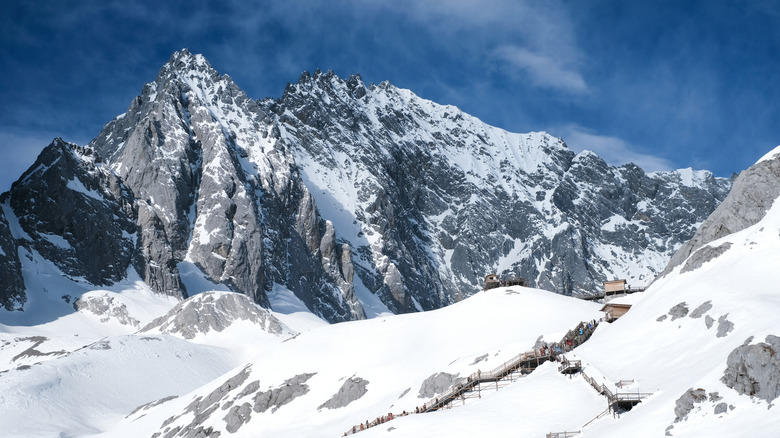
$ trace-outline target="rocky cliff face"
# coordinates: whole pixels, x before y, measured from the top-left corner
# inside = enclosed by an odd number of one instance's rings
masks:
[[[179,263],[194,263],[213,283],[220,283],[249,296],[261,305],[270,306],[266,294],[276,283],[285,285],[311,309],[333,322],[365,317],[354,296],[349,258],[333,257],[344,252],[327,228],[285,147],[274,119],[235,85],[229,77],[219,75],[203,57],[183,51],[174,55],[161,70],[155,82],[146,85],[141,96],[134,100],[127,112],[107,125],[98,137],[90,143],[138,197],[142,276],[158,292],[187,296],[178,271]]]
[[[320,71],[302,75],[297,84],[289,85],[279,102],[264,102],[267,112],[277,114],[284,140],[291,146],[306,183],[325,216],[332,219],[338,235],[351,244],[360,281],[395,311],[437,308],[480,288],[483,276],[491,272],[527,278],[529,284],[567,294],[586,295],[600,289],[602,279],[625,278],[636,285],[648,284],[677,247],[693,235],[696,228],[727,194],[730,184],[707,173],[688,170],[647,174],[632,163],[621,167],[610,166],[592,152],[574,153],[560,140],[545,133],[513,134],[487,125],[453,107],[437,105],[387,83],[366,86],[358,75],[345,80]]]
[[[17,246],[17,242],[12,235],[9,224],[1,207],[0,210],[0,303],[5,309],[10,310],[21,309],[26,300],[24,281],[21,269],[21,263],[18,256]]]
[[[181,270],[200,272],[208,280],[244,294],[263,306],[271,306],[267,293],[279,286],[293,292],[309,309],[331,321],[359,319],[388,309],[396,313],[442,307],[478,291],[486,273],[525,277],[531,285],[567,294],[588,295],[600,289],[602,279],[625,278],[634,284],[648,283],[726,195],[731,183],[705,172],[683,171],[648,174],[632,164],[612,167],[591,152],[573,153],[562,140],[543,133],[513,134],[487,125],[453,107],[435,104],[388,83],[365,85],[359,75],[344,80],[329,72],[304,73],[296,84],[289,84],[280,100],[253,101],[226,76],[220,76],[206,60],[185,50],[175,54],[124,113],[109,123],[87,147],[51,146],[12,189],[7,209],[28,233],[30,249],[58,263],[66,273],[99,285],[120,279],[131,264],[157,292],[184,297],[189,293]],[[79,230],[78,211],[88,211],[110,239],[91,238]],[[0,244],[5,254],[16,254],[0,219]],[[4,305],[24,298],[4,291]],[[6,261],[0,276],[18,269]]]
[[[705,261],[718,256],[720,252],[706,245],[711,242],[749,227],[759,222],[780,195],[780,146],[738,176],[729,195],[706,220],[696,232],[694,236],[681,247],[673,256],[661,274],[665,275],[684,262],[694,253],[688,263],[700,265]]]
[[[90,148],[79,146],[55,139],[40,155],[31,168],[22,175],[9,192],[3,195],[3,202],[7,203],[20,227],[17,244],[29,252],[33,251],[55,264],[64,274],[73,278],[81,278],[95,285],[111,284],[125,277],[133,259],[136,242],[135,205],[131,194],[116,176],[102,167],[99,159]]]

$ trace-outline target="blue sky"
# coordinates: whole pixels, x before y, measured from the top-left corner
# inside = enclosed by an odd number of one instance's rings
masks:
[[[366,82],[388,81],[438,103],[454,105],[488,123],[514,132],[545,131],[564,138],[573,150],[592,149],[612,164],[634,162],[649,171],[691,167],[724,176],[743,170],[780,143],[780,2],[767,0],[715,1],[488,0],[417,1],[413,0],[249,1],[69,1],[3,0],[0,4],[0,117],[0,189],[5,192],[55,136],[84,145],[98,134],[103,125],[124,111],[146,82],[152,81],[173,52],[185,47],[204,55],[221,74],[229,74],[252,98],[280,97],[287,82],[296,82],[302,71],[333,70],[342,77],[359,72]]]

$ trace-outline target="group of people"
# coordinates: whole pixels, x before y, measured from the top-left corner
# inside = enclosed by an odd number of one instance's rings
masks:
[[[587,323],[582,322],[573,330],[569,331],[565,337],[559,342],[548,344],[545,343],[539,347],[539,352],[541,357],[550,355],[554,357],[562,352],[569,351],[583,342],[591,335],[600,321],[593,320]],[[351,430],[344,433],[344,436],[356,433],[377,425],[385,423],[394,419],[394,414],[390,413],[386,415],[378,417],[372,422],[367,421],[358,425],[353,426]],[[417,414],[427,412],[427,404],[423,404],[422,407],[416,407],[414,413]],[[481,379],[481,370],[477,370],[476,379]],[[468,376],[467,381],[470,384],[473,380],[472,376]],[[400,416],[410,415],[405,410]],[[438,404],[438,397],[434,404]]]
[[[581,322],[575,329],[568,332],[561,341],[549,344],[545,344],[538,348],[541,356],[545,356],[549,355],[554,357],[559,354],[570,351],[581,344],[590,337],[590,336],[600,321],[593,320],[588,322]]]
[[[350,431],[345,432],[343,436],[345,436],[359,432],[369,428],[375,426],[385,423],[394,419],[395,415],[392,413],[387,413],[389,414],[378,417],[372,422],[367,421],[358,425],[353,426]],[[405,410],[398,416],[404,416],[409,415]]]

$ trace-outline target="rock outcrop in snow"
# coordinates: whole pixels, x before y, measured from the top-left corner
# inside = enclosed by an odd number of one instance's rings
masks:
[[[265,309],[260,307],[244,295],[230,292],[205,292],[180,303],[164,315],[157,318],[141,329],[141,332],[159,332],[165,334],[179,335],[186,339],[192,339],[199,334],[204,334],[213,331],[220,332],[232,325],[236,321],[243,320],[256,325],[263,330],[274,335],[288,335],[292,332]]]
[[[106,322],[113,319],[121,324],[134,326],[138,328],[140,321],[130,315],[126,305],[122,303],[117,303],[114,297],[105,294],[103,295],[83,297],[76,300],[73,304],[74,309],[78,311],[88,312],[93,314],[99,316],[102,322]]]
[[[737,348],[728,355],[727,367],[722,378],[723,383],[741,394],[752,396],[771,402],[780,395],[780,344],[780,337],[768,335],[763,343],[751,344],[747,343]]]
[[[367,391],[368,381],[359,377],[353,376],[346,380],[336,394],[327,401],[318,407],[318,409],[336,409],[344,407],[356,400],[360,399]]]

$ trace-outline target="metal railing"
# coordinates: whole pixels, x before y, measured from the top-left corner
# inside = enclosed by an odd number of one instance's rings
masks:
[[[566,432],[553,432],[546,434],[546,438],[564,438],[575,437],[573,436],[578,435],[582,432],[578,431],[570,431]]]
[[[564,361],[571,366],[581,367],[581,361],[569,361],[559,354],[571,350],[586,341],[595,330],[598,322],[594,321],[594,325],[583,321],[573,330],[569,331],[560,342],[548,344],[542,352],[534,350],[521,353],[513,357],[494,369],[484,372],[478,371],[466,377],[466,381],[456,384],[443,394],[430,400],[414,410],[396,415],[390,414],[378,418],[372,422],[360,423],[345,432],[344,436],[350,435],[405,415],[430,412],[443,408],[458,398],[466,399],[466,393],[481,390],[481,383],[494,382],[498,390],[498,382],[506,380],[516,373],[528,374],[546,361],[551,359]],[[548,434],[548,436],[558,438],[570,437],[581,432],[559,432]],[[603,385],[602,387],[609,397],[613,397],[612,393]],[[593,380],[592,384],[598,390],[603,393]]]
[[[467,377],[465,382],[457,384],[445,393],[424,403],[420,412],[431,412],[439,409],[445,406],[466,392],[473,390],[473,388],[483,383],[490,382],[496,382],[503,379],[514,372],[519,370],[523,370],[522,364],[536,362],[536,367],[551,357],[549,349],[545,349],[545,354],[541,354],[535,350],[518,354],[518,355],[506,361],[501,365],[489,371],[484,372],[480,371],[473,373]]]

